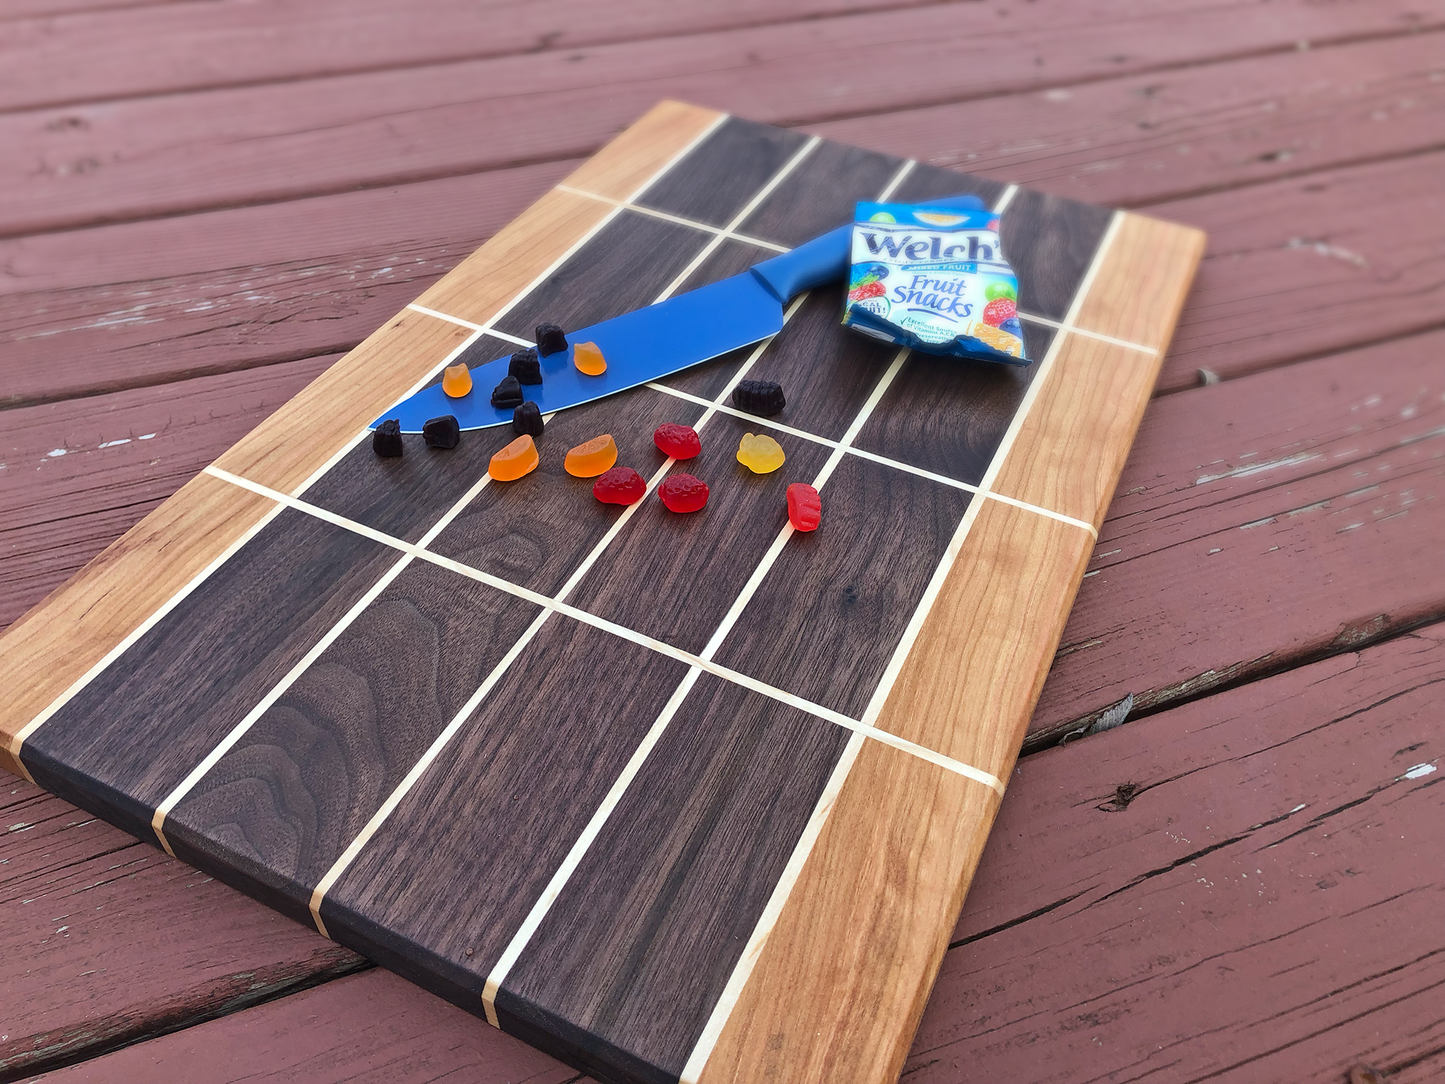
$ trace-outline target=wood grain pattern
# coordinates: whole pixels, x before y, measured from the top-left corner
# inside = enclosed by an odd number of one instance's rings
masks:
[[[1055,349],[1053,364],[991,488],[996,492],[1097,525],[1102,523],[1112,491],[1145,408],[1174,323],[1182,307],[1205,236],[1196,231],[1126,214],[1077,316],[1078,326],[1159,350],[1156,355],[1079,335],[1067,335]]]
[[[18,754],[32,776],[51,790],[145,838],[155,808],[398,559],[394,549],[288,508],[275,518],[28,737]]]
[[[1324,9],[1302,2],[1201,3],[1164,25],[1150,5],[1134,0],[1096,0],[1084,5],[1031,5],[1005,20],[989,9],[949,3],[681,38],[667,50],[642,40],[572,52],[564,49],[418,68],[335,76],[307,81],[209,91],[202,111],[184,94],[55,109],[54,115],[12,114],[0,119],[0,144],[14,148],[13,167],[0,182],[0,232],[9,235],[397,183],[554,157],[577,158],[596,151],[602,133],[617,131],[663,96],[706,102],[734,113],[781,125],[820,121],[935,102],[1026,91],[1216,59],[1294,48],[1298,41],[1326,42],[1440,28],[1445,18],[1416,0]],[[883,79],[839,80],[838,72],[867,69],[893,50],[910,58]],[[964,32],[975,47],[971,64],[957,64],[956,36]],[[458,133],[480,130],[489,138],[458,138]],[[1017,63],[1025,52],[1039,62]]]
[[[468,338],[467,329],[409,311],[394,317],[218,458],[216,466],[286,494],[301,486],[389,406]]]
[[[841,728],[704,674],[691,691],[638,775],[504,983],[496,1001],[503,1027],[548,1049],[565,1049],[570,1060],[606,1077],[624,1071],[637,1080],[675,1080],[744,946],[849,736]]]
[[[24,683],[12,682],[0,708],[0,767],[17,775],[27,775],[19,760],[21,730],[145,619],[263,518],[272,508],[271,502],[200,475],[181,488],[162,508],[157,509],[105,550],[43,604],[10,627],[0,639],[0,659],[7,674],[26,674]]]
[[[555,595],[624,512],[622,506],[601,504],[590,495],[595,479],[567,475],[564,465],[567,450],[604,432],[612,434],[619,450],[618,464],[635,469],[649,479],[666,459],[653,444],[652,433],[662,423],[694,424],[703,410],[699,406],[645,390],[623,397],[587,404],[555,415],[537,442],[540,462],[536,471],[513,483],[488,485],[430,545],[433,551],[537,592]],[[481,431],[464,436],[490,453],[515,436],[510,432]]]
[[[232,882],[244,880],[252,894],[301,922],[310,922],[309,901],[314,887],[540,611],[534,605],[425,563],[414,563],[404,570],[168,814],[163,828],[176,854]]]
[[[571,600],[581,608],[694,653],[703,649],[786,521],[786,488],[792,478],[812,478],[825,462],[828,450],[811,442],[789,441],[787,469],[756,476],[736,461],[736,449],[743,434],[758,429],[737,418],[718,413],[702,429],[703,452],[695,459],[675,465],[671,473],[690,473],[706,481],[710,490],[706,508],[683,516],[667,511],[656,496],[649,498],[617,541],[607,549],[577,586]]]
[[[591,156],[568,175],[563,183],[583,191],[618,200],[626,200],[660,171],[677,153],[702,135],[719,120],[720,113],[683,102],[666,100],[657,104],[639,121],[630,125],[606,147],[605,152]]]
[[[914,611],[972,499],[972,494],[852,456],[844,457],[821,491],[824,518],[817,532],[794,533],[714,657],[720,663],[849,716],[861,718]]]
[[[976,499],[968,512],[972,518],[953,564],[878,717],[878,726],[1007,780],[1093,545],[1092,540],[1081,528],[992,500]],[[1027,579],[1017,575],[1018,568],[1030,569]]]
[[[509,600],[510,622],[434,635],[449,574],[426,568],[395,582],[174,810],[179,846],[204,867],[300,919],[308,891],[374,811],[389,810],[326,879],[320,910],[331,935],[476,1013],[486,978],[687,669],[683,662],[553,614],[430,761],[416,759],[534,612]],[[644,777],[620,793],[625,810],[534,940],[515,943],[519,966],[497,1007],[504,1024],[603,1076],[668,1079],[682,1068],[815,803],[846,731],[708,678],[725,708],[687,703]],[[846,509],[827,536],[794,539],[738,626],[728,662],[860,716],[959,521],[982,515],[1011,562],[1007,575],[979,576],[1041,612],[1025,630],[1028,669],[1008,676],[1023,691],[1002,705],[1021,729],[1085,555],[1081,530],[994,502],[980,514],[960,489],[847,456],[829,481]],[[342,531],[286,511],[294,557],[305,536],[319,549],[297,569],[277,566],[275,536],[263,534],[210,589],[156,627],[131,666],[92,686],[30,746],[53,781],[135,829],[159,800],[398,555]],[[985,787],[891,748],[868,742],[837,809],[897,807],[870,842],[830,843],[862,814],[841,812],[784,907],[783,938],[824,880],[847,876],[856,908],[890,908],[898,897],[877,898],[877,847],[903,843],[906,908],[918,921],[875,961],[860,928],[836,960],[903,1029],[914,1019],[996,802]],[[703,455],[682,468],[705,476],[714,492],[705,512],[681,518],[652,501],[635,511],[569,601],[688,650],[701,651],[783,526],[783,487],[815,476],[831,450],[789,435],[787,471],[756,477],[732,460],[739,435],[764,427],[720,413],[705,426]],[[524,335],[541,318],[575,324],[641,305],[675,277],[711,235],[554,191],[428,292],[421,303],[483,323],[508,305],[502,328]],[[488,486],[437,542],[442,551],[553,590],[621,513],[586,499],[587,483],[554,474],[569,427],[621,428],[629,457],[659,463],[646,438],[656,420],[698,417],[698,406],[643,390],[564,415],[541,441],[550,466],[516,486]],[[402,391],[429,373],[468,332],[431,316],[405,312],[220,462],[277,488],[294,489]],[[810,298],[748,374],[784,382],[790,406],[778,420],[836,439],[850,426],[898,352],[838,331],[836,289]],[[469,434],[467,449],[449,455],[410,450],[400,464],[382,464],[358,446],[314,490],[317,503],[414,539],[475,479],[498,434]],[[643,196],[655,206],[726,224],[791,160],[804,137],[730,119]],[[1033,258],[1037,310],[1060,315],[1077,288],[1108,213],[1021,193],[1023,264]],[[827,149],[758,209],[757,228],[779,238],[800,225],[800,193],[843,174],[831,197],[870,195],[893,162]],[[654,170],[706,127],[707,113],[665,105],[612,155],[618,166],[599,183],[630,184],[648,161]],[[955,472],[989,456],[1024,385],[1015,378],[969,437]],[[900,1061],[907,1033],[892,1026],[833,1046],[871,1072]],[[426,719],[402,719],[388,666],[422,682],[446,681]],[[258,628],[241,647],[181,668],[178,642],[213,643],[219,626]],[[419,657],[378,649],[395,606],[420,616]],[[759,259],[757,247],[728,242],[692,278],[701,282]],[[909,176],[918,194],[998,186],[922,167]],[[821,1008],[795,996],[787,1011],[833,1019],[845,1033],[863,1001],[849,996]],[[758,736],[790,719],[823,742],[781,747]],[[139,709],[151,715],[120,765],[109,751]],[[1001,632],[983,646],[975,675],[1012,660]],[[794,980],[763,962],[742,995]],[[313,437],[308,457],[280,447],[302,431]],[[792,613],[780,602],[816,594],[820,608]],[[955,649],[947,634],[925,628],[923,643]],[[706,375],[709,388],[738,363],[736,354]],[[658,992],[671,989],[666,1026],[658,1025]],[[597,895],[623,892],[618,908],[596,910]],[[958,829],[939,833],[918,822],[938,815]],[[785,1055],[804,1067],[819,1053],[798,1048]],[[1017,736],[989,734],[1011,759]],[[548,515],[526,501],[546,485]],[[1037,589],[1026,597],[1015,582],[1022,567]],[[507,351],[488,338],[475,348],[490,357]],[[945,618],[970,600],[945,600]],[[76,729],[97,712],[105,726]]]
[[[486,976],[686,672],[686,665],[574,621],[553,616],[530,644],[523,665],[512,667],[324,899],[321,915],[334,937],[478,1014]]]
[[[1445,752],[1438,721],[1445,662],[1445,627],[1438,623],[1358,652],[1348,652],[1193,702],[1024,759],[1011,784],[920,1028],[903,1079],[945,1084],[963,1079],[1070,1082],[1085,1074],[1101,1079],[1339,1082],[1351,1064],[1374,1064],[1394,1079],[1426,1081],[1445,1035],[1439,1009],[1445,967],[1438,918],[1443,904],[1437,856],[1445,847],[1445,791],[1438,766]]]
[[[1085,725],[1101,710],[1131,694],[1138,709],[1152,709],[1316,656],[1389,635],[1445,614],[1445,565],[1436,559],[1445,524],[1445,332],[1352,351],[1153,401],[1120,480],[1030,731],[1043,738]]]
[[[950,920],[960,905],[1000,799],[991,789],[876,742],[865,742],[745,987],[700,1074],[699,1084],[733,1081],[744,1084],[806,1080],[891,1080],[897,1077],[947,943]]]
[[[4,967],[0,972],[6,1024],[0,1035],[0,1073],[12,1078],[220,1015],[365,966],[363,959],[173,858],[29,782],[0,774],[0,807],[5,813],[4,861],[0,863],[0,903],[5,908]],[[184,954],[185,966],[157,966],[156,962]]]

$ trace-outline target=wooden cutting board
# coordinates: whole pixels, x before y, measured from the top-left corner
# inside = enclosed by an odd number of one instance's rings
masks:
[[[1204,244],[1200,232],[861,150],[671,102],[656,107],[188,484],[0,638],[0,762],[599,1078],[629,1081],[892,1080],[902,1064]],[[475,364],[511,353],[542,320],[577,328],[725,276],[847,221],[857,199],[918,201],[966,190],[1004,211],[1003,245],[1020,278],[1020,311],[1032,364],[1019,368],[911,355],[840,329],[841,285],[799,298],[777,337],[648,386],[554,416],[540,441],[542,467],[515,484],[488,482],[485,465],[511,431],[471,432],[450,452],[409,437],[402,459],[376,458],[364,426],[459,357]],[[704,512],[674,516],[653,495],[630,509],[601,504],[561,467],[566,449],[605,431],[644,478],[687,469],[712,487]],[[770,420],[733,411],[728,393],[743,376],[782,382],[789,406]],[[822,491],[823,527],[807,535],[788,528],[783,490],[797,480]],[[776,474],[753,476],[733,459],[744,432],[775,436],[788,458]],[[690,423],[702,433],[703,455],[671,466],[651,443],[660,422]]]

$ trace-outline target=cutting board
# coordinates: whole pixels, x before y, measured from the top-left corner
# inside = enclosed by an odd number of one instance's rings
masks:
[[[137,525],[0,639],[0,763],[601,1079],[623,1081],[892,1080],[904,1059],[1203,247],[1197,231],[668,102],[652,110]],[[511,353],[543,320],[578,328],[728,275],[848,220],[857,199],[917,201],[964,190],[1001,210],[1031,365],[1019,368],[909,354],[840,329],[841,285],[797,298],[775,339],[549,420],[538,470],[513,484],[488,481],[486,464],[511,431],[474,431],[448,452],[408,436],[401,459],[375,457],[365,425],[459,359],[476,364]],[[605,431],[646,479],[686,469],[712,488],[702,513],[674,515],[653,494],[632,508],[601,504],[561,467],[567,449]],[[734,411],[729,391],[743,377],[780,381],[788,407],[769,420]],[[788,527],[784,489],[798,480],[822,492],[822,528],[806,535]],[[754,476],[734,460],[746,432],[773,435],[788,457],[777,473]],[[686,465],[667,462],[650,438],[663,421],[694,425],[705,450]]]

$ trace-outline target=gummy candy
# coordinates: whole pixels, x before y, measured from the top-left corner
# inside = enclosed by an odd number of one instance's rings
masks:
[[[425,421],[422,432],[424,440],[428,447],[443,449],[450,449],[456,447],[460,439],[459,423],[455,416],[449,414]]]
[[[821,516],[821,499],[816,489],[810,485],[802,483],[793,483],[788,486],[786,493],[789,520],[795,530],[804,532],[813,531],[818,527]]]
[[[565,351],[568,344],[562,329],[557,324],[543,323],[536,327],[537,352],[542,356],[548,356]]]
[[[763,416],[773,415],[784,409],[786,403],[781,385],[773,381],[743,380],[734,388],[732,396],[734,406],[741,410]]]
[[[1000,299],[1017,300],[1017,293],[1013,284],[1003,280],[996,280],[988,284],[985,289],[985,298],[989,301]]]
[[[686,460],[697,456],[701,450],[700,438],[692,427],[673,423],[664,423],[655,430],[653,439],[656,446],[664,454],[676,460]]]
[[[403,453],[403,445],[401,437],[399,421],[395,419],[389,419],[382,422],[374,431],[372,444],[374,452],[379,456],[386,457],[400,457]]]
[[[706,483],[692,475],[683,473],[669,475],[658,488],[659,497],[664,505],[671,511],[677,513],[690,513],[702,509],[707,502],[709,491]]]
[[[597,376],[606,371],[607,363],[600,349],[592,342],[577,343],[572,354],[575,367],[581,372],[587,375]]]
[[[640,474],[631,468],[625,467],[614,467],[599,475],[593,487],[593,494],[596,499],[604,503],[627,505],[635,504],[646,495],[646,483]]]
[[[610,434],[603,434],[571,449],[567,452],[564,463],[565,471],[576,477],[594,477],[602,474],[616,463],[618,452],[615,442]]]
[[[495,481],[512,481],[518,479],[535,470],[539,462],[539,456],[531,436],[525,434],[518,437],[492,456],[488,466],[488,473]]]
[[[1015,317],[1017,309],[1014,301],[1006,298],[998,298],[989,301],[984,308],[982,318],[985,323],[998,328],[1004,321]]]
[[[512,426],[515,432],[528,434],[534,437],[542,435],[544,428],[544,422],[538,405],[533,401],[525,401],[513,411]]]
[[[747,433],[741,438],[736,455],[737,460],[754,473],[761,474],[770,473],[782,466],[785,460],[785,454],[778,442],[769,436]]]
[[[522,385],[537,385],[543,383],[537,351],[531,347],[512,353],[509,363],[508,375],[515,377]]]
[[[464,396],[472,390],[472,380],[469,370],[464,362],[444,368],[442,383],[442,390],[447,397],[458,398]]]
[[[491,405],[501,409],[519,406],[523,400],[523,395],[520,384],[517,378],[509,374],[498,383],[491,393]]]

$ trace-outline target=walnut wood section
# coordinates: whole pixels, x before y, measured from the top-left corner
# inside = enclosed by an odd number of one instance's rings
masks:
[[[216,466],[285,493],[299,487],[383,411],[402,396],[471,334],[466,328],[406,310],[381,327],[217,459]]]
[[[470,335],[467,328],[406,310],[385,324],[217,461],[218,466],[288,493],[307,479],[391,403],[399,400]],[[477,323],[487,321],[605,218],[611,208],[600,202],[552,189],[418,298],[418,304]],[[712,123],[717,113],[666,101],[639,120],[568,179],[601,194],[623,198],[664,166]]]
[[[892,1081],[897,1078],[1000,800],[991,789],[887,746],[866,741],[698,1080],[702,1084],[820,1081]]]
[[[93,559],[76,576],[12,626],[0,640],[0,672],[25,678],[6,682],[6,695],[0,699],[0,768],[29,777],[19,763],[20,731],[106,654],[260,520],[274,505],[268,500],[205,475],[195,477],[167,501]]]
[[[1156,350],[1154,354],[1071,333],[1058,344],[1053,362],[991,488],[997,492],[1100,526],[1157,376],[1172,332],[1203,251],[1205,235],[1199,231],[1135,215],[1124,215],[1074,322],[1075,326]]]
[[[611,208],[603,202],[553,189],[417,299],[418,304],[478,323],[486,322],[610,213]],[[701,135],[719,114],[667,101],[650,111],[566,179],[568,185],[617,199],[625,199]]]
[[[1093,546],[1091,537],[1077,526],[993,500],[974,501],[974,518],[953,566],[927,616],[876,722],[882,728],[1007,780],[1050,665]]]
[[[659,103],[566,178],[563,184],[614,199],[625,200],[666,165],[674,155],[700,136],[723,115],[717,112],[677,101],[666,100]]]

